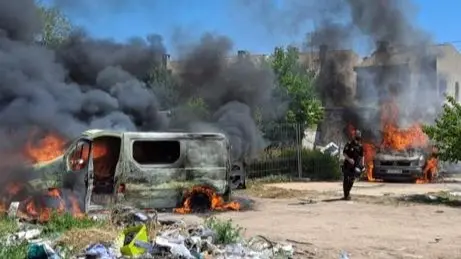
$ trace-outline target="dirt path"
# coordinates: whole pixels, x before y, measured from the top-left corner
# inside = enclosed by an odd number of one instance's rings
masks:
[[[396,258],[451,258],[461,258],[461,225],[461,209],[442,206],[427,205],[389,204],[385,205],[362,202],[359,198],[355,201],[323,201],[325,194],[314,198],[311,193],[308,197],[300,197],[296,199],[255,199],[255,206],[253,210],[242,212],[231,212],[219,214],[219,218],[231,218],[238,224],[246,229],[246,236],[260,234],[274,240],[282,241],[290,239],[313,244],[301,246],[305,249],[315,253],[315,258],[339,258],[340,251],[347,251],[351,259]],[[397,185],[387,184],[383,185],[360,183],[361,188],[355,188],[354,193],[379,196],[388,193],[406,194],[411,193],[424,193],[442,190],[456,190],[460,185],[447,186],[427,185]],[[277,184],[272,186],[295,189],[329,191],[325,198],[337,198],[341,196],[331,193],[340,192],[340,183],[291,183],[289,184]],[[196,216],[188,215],[184,217],[188,221],[201,220]],[[303,198],[317,200],[313,203],[304,203],[299,201]]]
[[[460,209],[425,205],[405,206],[392,206],[339,201],[335,202],[322,202],[314,204],[301,204],[296,200],[271,200],[263,199],[257,201],[257,205],[254,211],[223,214],[219,217],[230,218],[243,227],[247,228],[247,235],[261,234],[273,239],[282,241],[288,238],[303,242],[313,243],[313,247],[305,247],[311,251],[317,250],[317,258],[338,258],[341,250],[348,251],[351,259],[368,258],[461,258],[461,226],[457,226],[461,221]]]
[[[411,184],[389,183],[378,183],[356,182],[352,191],[352,195],[356,194],[361,195],[377,196],[390,195],[400,195],[423,194],[431,192],[450,191],[461,192],[461,183],[430,184]],[[302,191],[311,191],[333,193],[341,194],[342,190],[342,183],[338,182],[306,182],[302,183],[282,183],[270,184],[266,185],[272,187]]]

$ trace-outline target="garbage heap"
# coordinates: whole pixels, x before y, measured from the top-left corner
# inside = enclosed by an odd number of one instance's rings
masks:
[[[110,217],[111,223],[116,225],[121,230],[117,240],[107,240],[107,242],[90,244],[79,254],[75,256],[75,251],[71,252],[64,247],[59,246],[55,240],[33,239],[41,234],[39,229],[30,229],[13,235],[8,238],[9,243],[29,241],[28,258],[46,258],[50,259],[73,258],[101,258],[105,259],[128,258],[159,258],[212,259],[253,258],[266,259],[273,258],[293,258],[295,253],[293,245],[276,243],[271,241],[264,237],[259,236],[246,240],[230,229],[226,229],[222,227],[214,228],[205,223],[189,225],[185,222],[174,218],[170,216],[162,217],[155,212],[147,213],[128,208],[115,210]],[[231,238],[232,242],[222,242]]]

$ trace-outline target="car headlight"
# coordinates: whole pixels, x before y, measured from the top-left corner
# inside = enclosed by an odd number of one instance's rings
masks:
[[[425,163],[425,158],[422,154],[419,158],[418,162],[420,166],[423,166]]]

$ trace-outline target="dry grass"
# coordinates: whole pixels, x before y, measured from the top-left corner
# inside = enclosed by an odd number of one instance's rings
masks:
[[[266,186],[262,184],[258,185],[252,185],[245,190],[241,191],[244,193],[250,196],[261,198],[276,199],[281,199],[301,197],[305,196],[309,193],[307,191],[303,191],[288,189]]]
[[[260,198],[277,199],[281,199],[301,197],[311,194],[311,191],[306,191],[287,189],[270,186],[266,185],[272,183],[286,182],[290,182],[292,180],[284,176],[271,176],[252,180],[247,182],[247,189],[241,190],[236,191],[237,194],[240,193],[251,196]]]
[[[81,251],[90,244],[99,243],[105,243],[110,242],[114,240],[120,235],[121,229],[115,227],[110,225],[105,226],[107,227],[101,228],[77,229],[67,231],[61,236],[57,242],[58,245],[66,247],[71,248],[72,251]]]

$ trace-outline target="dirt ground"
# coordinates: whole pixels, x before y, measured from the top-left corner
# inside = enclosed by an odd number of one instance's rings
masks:
[[[394,258],[461,258],[461,215],[461,209],[442,205],[432,205],[390,202],[381,202],[391,196],[396,196],[443,191],[461,191],[461,184],[428,184],[424,185],[408,184],[358,183],[351,194],[357,196],[351,201],[341,201],[341,183],[336,183],[295,183],[269,184],[264,187],[285,194],[291,189],[294,195],[285,195],[288,199],[272,199],[247,197],[254,200],[254,208],[247,211],[222,213],[217,216],[223,218],[231,218],[237,224],[245,228],[247,236],[262,235],[274,241],[284,241],[288,239],[306,253],[298,258],[340,258],[341,251],[346,251],[351,259]],[[197,215],[180,216],[187,221],[201,220]]]
[[[430,184],[413,184],[391,183],[382,183],[378,182],[374,183],[368,182],[356,182],[351,193],[353,195],[382,196],[393,195],[406,195],[423,194],[442,191],[461,192],[461,182]],[[293,182],[291,183],[281,183],[267,184],[266,186],[285,189],[301,191],[312,191],[322,193],[336,193],[341,196],[342,192],[342,183],[338,182]]]

